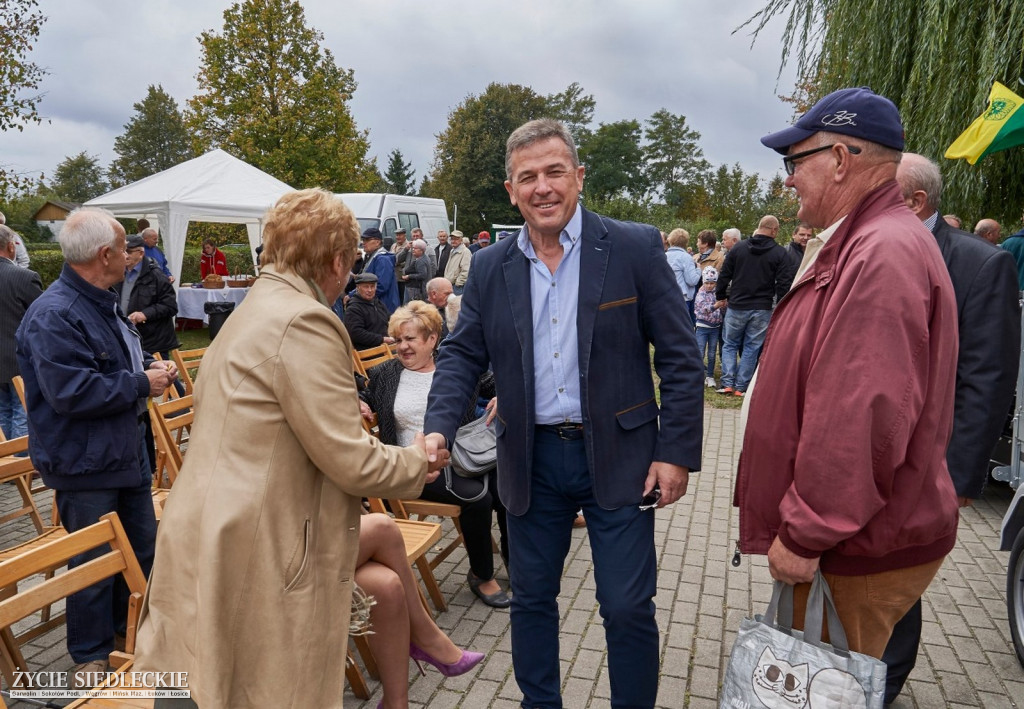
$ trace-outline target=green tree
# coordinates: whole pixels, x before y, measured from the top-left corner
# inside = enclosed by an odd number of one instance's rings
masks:
[[[519,223],[522,218],[510,201],[504,186],[505,174],[504,158],[506,141],[511,132],[527,121],[548,115],[549,101],[530,88],[521,85],[491,83],[481,95],[470,94],[450,113],[447,127],[438,136],[426,194],[446,200],[449,210],[458,207],[459,228],[467,234],[487,228],[493,223]]]
[[[200,92],[189,100],[185,123],[195,132],[197,150],[220,147],[295,187],[321,186],[336,192],[361,191],[373,184],[376,162],[367,159],[368,133],[358,130],[348,105],[356,87],[353,72],[338,67],[331,52],[321,47],[323,33],[307,26],[303,6],[293,0],[246,0],[225,10],[223,32],[204,31],[199,38],[202,56],[198,80]]]
[[[586,167],[586,178],[584,184],[584,195],[586,199],[608,200],[614,197],[627,196],[639,201],[646,195],[648,188],[644,150],[641,146],[642,130],[637,120],[623,120],[612,123],[602,123],[589,139],[579,149],[581,160]]]
[[[765,188],[760,211],[761,215],[772,214],[780,220],[780,229],[777,241],[781,244],[789,243],[792,233],[798,225],[797,212],[799,207],[799,203],[794,191],[786,186],[783,178],[779,175],[775,175],[768,183]]]
[[[75,156],[68,156],[56,168],[51,189],[58,198],[69,202],[82,203],[99,196],[108,191],[108,185],[104,177],[104,172],[96,156],[90,156],[83,151]]]
[[[415,171],[411,169],[412,163],[405,163],[403,153],[397,147],[389,154],[388,166],[384,176],[384,180],[387,187],[387,191],[394,194],[403,195],[413,194],[415,189]]]
[[[582,87],[576,82],[574,82],[562,92],[548,97],[548,116],[560,120],[565,124],[577,145],[581,145],[590,137],[591,133],[589,126],[592,122],[596,103],[592,95],[584,93]]]
[[[687,126],[685,115],[675,115],[664,109],[659,109],[647,120],[645,153],[647,180],[653,190],[669,205],[683,211],[692,206],[698,186],[704,181],[711,164],[705,159],[699,143],[701,134]]]
[[[901,111],[909,150],[940,159],[950,144],[984,109],[994,79],[1020,91],[1016,78],[1024,76],[1024,14],[1021,3],[1004,0],[934,0],[875,3],[850,0],[768,0],[764,8],[749,20],[756,34],[778,15],[787,17],[782,45],[782,65],[795,54],[798,73],[797,99],[806,92],[808,101],[797,100],[797,104],[811,102],[838,88],[865,85],[894,101]],[[940,161],[945,181],[943,205],[973,220],[990,216],[1006,223],[1017,223],[1024,208],[1024,147],[995,154],[972,166],[963,161]]]
[[[760,180],[756,173],[747,174],[737,162],[731,167],[722,164],[707,177],[704,188],[706,202],[702,211],[712,223],[741,228],[742,233],[751,233],[762,215],[763,201]]]
[[[43,122],[37,111],[37,106],[42,97],[38,87],[47,72],[37,64],[27,59],[39,35],[45,16],[36,10],[38,4],[36,0],[3,0],[0,4],[0,96],[0,132],[14,128],[23,132],[25,125]],[[33,179],[17,174],[0,162],[0,197],[10,190],[28,189]]]
[[[159,86],[150,85],[144,99],[133,106],[136,113],[124,126],[124,133],[114,139],[114,151],[118,156],[111,164],[108,175],[112,185],[118,186],[130,183],[167,169],[194,157],[190,138],[176,101]]]

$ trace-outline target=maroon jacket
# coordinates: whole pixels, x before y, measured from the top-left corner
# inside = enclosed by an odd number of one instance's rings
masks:
[[[866,195],[820,251],[816,262],[777,306],[767,334],[752,395],[737,479],[735,503],[740,507],[741,550],[748,553],[766,553],[777,534],[788,549],[807,558],[821,557],[822,570],[843,575],[859,575],[918,565],[943,557],[954,545],[958,519],[957,501],[944,456],[951,432],[957,352],[957,312],[953,288],[934,238],[903,202],[897,182],[890,181]]]

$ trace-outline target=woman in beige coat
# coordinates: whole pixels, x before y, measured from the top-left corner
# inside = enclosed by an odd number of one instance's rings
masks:
[[[421,435],[407,449],[384,445],[363,431],[351,365],[351,344],[344,327],[330,307],[341,291],[356,254],[359,230],[351,211],[322,189],[286,194],[266,216],[262,274],[244,301],[229,318],[202,360],[195,396],[195,419],[185,464],[168,499],[158,533],[156,556],[138,631],[137,669],[188,673],[188,687],[199,709],[289,707],[341,708],[354,567],[358,551],[361,497],[415,498],[443,461],[428,463]]]

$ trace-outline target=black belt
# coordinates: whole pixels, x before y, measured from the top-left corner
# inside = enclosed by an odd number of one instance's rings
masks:
[[[536,428],[544,431],[553,433],[561,439],[566,441],[579,440],[584,437],[583,423],[569,422],[558,424],[549,424],[537,425]]]

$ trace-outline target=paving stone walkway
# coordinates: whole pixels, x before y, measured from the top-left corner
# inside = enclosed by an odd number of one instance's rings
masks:
[[[656,534],[660,563],[656,606],[663,647],[658,707],[716,708],[719,686],[740,619],[764,609],[771,594],[771,581],[764,557],[744,557],[739,568],[730,565],[738,528],[737,513],[730,503],[739,445],[736,411],[708,409],[705,414],[704,471],[691,477],[689,492],[682,501],[657,513]],[[958,542],[925,596],[923,641],[916,670],[895,707],[1024,707],[1024,673],[1012,649],[1005,604],[1007,553],[998,551],[999,524],[1012,496],[1005,484],[991,484],[976,505],[963,513]],[[424,677],[410,665],[410,706],[446,709],[450,707],[516,709],[521,698],[512,673],[508,612],[489,608],[477,601],[466,586],[466,555],[460,550],[438,567],[437,576],[450,608],[436,619],[456,644],[489,654],[486,660],[469,675],[447,679],[428,666]],[[590,552],[586,529],[575,529],[559,599],[562,618],[560,652],[566,708],[608,707],[609,691],[603,632],[596,605]],[[66,670],[73,664],[65,652],[63,631],[56,631],[30,644],[25,654],[32,668]],[[26,519],[0,527],[0,548],[33,536]],[[346,690],[345,707],[373,709],[381,697],[379,685],[371,680],[372,699],[363,703]],[[6,484],[0,492],[0,515],[15,505],[16,492]],[[50,502],[40,497],[46,515]],[[497,575],[504,586],[506,581],[501,568]],[[453,533],[446,522],[446,540]]]

